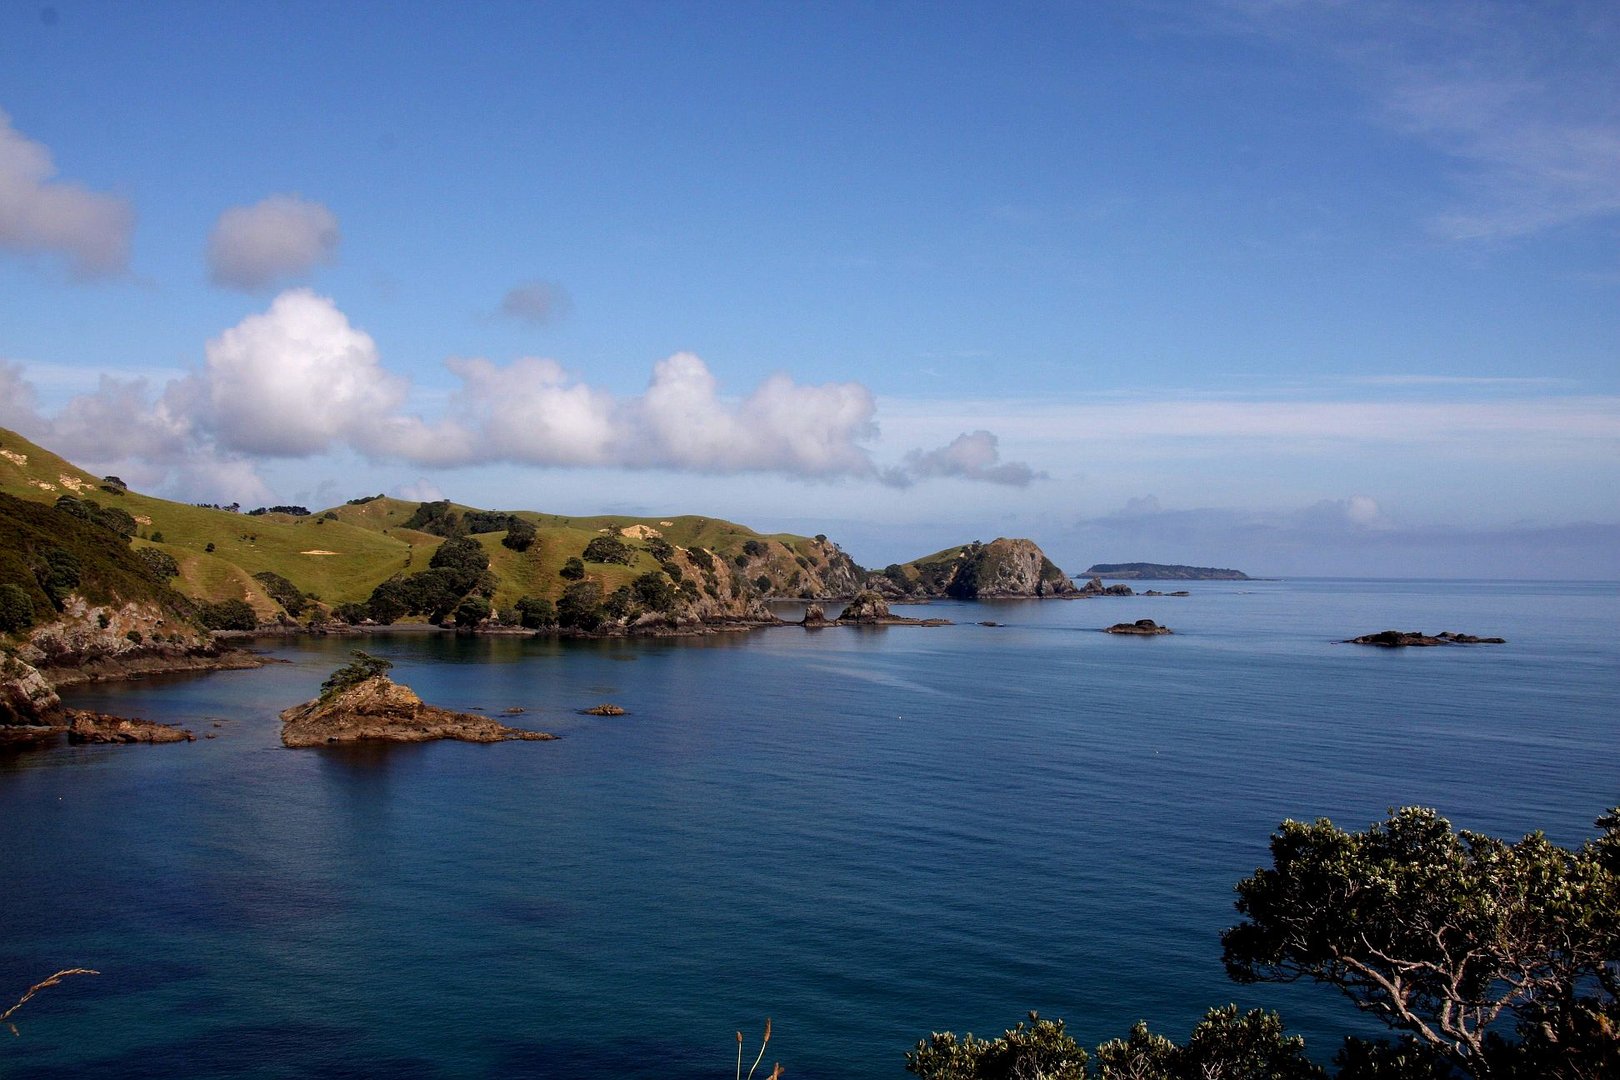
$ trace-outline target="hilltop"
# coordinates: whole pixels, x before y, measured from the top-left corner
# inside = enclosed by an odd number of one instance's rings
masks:
[[[998,538],[987,544],[975,541],[965,546],[946,549],[903,564],[892,564],[872,578],[872,587],[892,597],[921,598],[940,596],[963,599],[1023,597],[1072,596],[1081,591],[1031,540]]]

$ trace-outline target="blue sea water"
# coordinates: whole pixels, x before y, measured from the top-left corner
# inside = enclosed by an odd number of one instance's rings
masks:
[[[1620,584],[1291,581],[1188,584],[1192,597],[933,605],[909,612],[953,618],[952,627],[779,629],[687,639],[583,642],[420,635],[274,642],[268,668],[82,688],[70,704],[182,723],[217,738],[163,747],[57,747],[0,753],[0,993],[76,964],[104,972],[48,989],[15,1016],[19,1035],[0,1040],[0,1077],[711,1077],[731,1074],[740,1027],[754,1050],[766,1014],[775,1032],[764,1065],[780,1059],[793,1077],[902,1077],[904,1052],[933,1029],[997,1034],[1032,1010],[1062,1018],[1086,1045],[1124,1034],[1138,1017],[1177,1038],[1217,1003],[1274,1006],[1322,1059],[1364,1022],[1327,987],[1238,987],[1224,978],[1217,935],[1234,920],[1231,885],[1267,860],[1267,837],[1281,819],[1325,816],[1359,829],[1400,804],[1434,805],[1460,826],[1513,837],[1538,828],[1567,845],[1591,835],[1593,817],[1620,800]],[[435,705],[484,711],[563,736],[558,742],[288,751],[279,745],[277,711],[303,699],[358,645],[396,662],[395,676]],[[1507,646],[1380,650],[1332,642],[1385,627],[1504,635]],[[1174,627],[1175,636],[1135,640],[1096,633],[1100,625],[1146,617]],[[577,710],[607,700],[627,707],[625,718],[584,717]]]

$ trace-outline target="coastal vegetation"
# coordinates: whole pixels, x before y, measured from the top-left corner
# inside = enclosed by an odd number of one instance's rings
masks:
[[[1514,843],[1453,827],[1432,809],[1407,807],[1360,832],[1347,832],[1324,818],[1310,824],[1285,820],[1271,840],[1272,865],[1237,883],[1239,923],[1222,933],[1223,962],[1237,983],[1306,981],[1333,987],[1396,1034],[1394,1041],[1348,1037],[1332,1061],[1336,1080],[1529,1080],[1600,1080],[1620,1076],[1620,809],[1610,809],[1595,821],[1601,834],[1571,851],[1535,832]],[[1308,1080],[1331,1075],[1306,1057],[1304,1039],[1287,1035],[1277,1014],[1228,1006],[1210,1010],[1182,1045],[1141,1025],[1088,1055],[1058,1022],[1035,1016],[991,1041],[936,1032],[907,1055],[907,1070],[930,1080],[1010,1080],[1021,1077],[1079,1080],[1092,1075],[1108,1080]]]

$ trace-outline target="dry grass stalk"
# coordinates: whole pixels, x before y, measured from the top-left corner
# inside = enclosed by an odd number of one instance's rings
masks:
[[[42,981],[29,988],[27,992],[13,1005],[3,1013],[0,1013],[0,1022],[6,1021],[41,990],[58,984],[67,977],[79,975],[100,975],[99,971],[81,968],[74,968],[59,971]]]
[[[771,1020],[768,1016],[765,1022],[762,1043],[755,1061],[748,1075],[749,1080],[753,1080],[754,1073],[762,1059],[771,1037]]]

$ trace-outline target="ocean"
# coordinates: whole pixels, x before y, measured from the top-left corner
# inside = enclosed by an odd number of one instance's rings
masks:
[[[191,745],[0,750],[1,1008],[53,970],[80,965],[102,971],[46,990],[19,1011],[0,1046],[0,1077],[719,1077],[734,1069],[739,1028],[751,1062],[766,1015],[774,1027],[761,1072],[779,1060],[792,1078],[903,1077],[904,1052],[935,1029],[995,1036],[1033,1010],[1062,1019],[1085,1045],[1124,1035],[1137,1018],[1178,1039],[1215,1004],[1275,1007],[1325,1062],[1344,1033],[1373,1031],[1330,987],[1237,987],[1220,966],[1219,931],[1234,921],[1232,884],[1266,862],[1269,833],[1289,816],[1363,828],[1397,805],[1433,805],[1459,826],[1513,838],[1535,829],[1571,846],[1593,834],[1592,819],[1620,800],[1620,585],[1609,583],[1302,580],[1157,584],[1192,596],[933,604],[899,613],[952,618],[954,626],[761,630],[694,638],[567,642],[423,634],[262,642],[280,662],[261,669],[76,688],[68,704],[187,725],[199,735]],[[486,712],[562,736],[558,741],[288,750],[279,745],[278,710],[308,698],[355,647],[393,660],[395,677],[435,705]],[[1386,628],[1502,635],[1508,645],[1386,650],[1333,642]],[[1144,617],[1173,627],[1171,637],[1124,639],[1096,629]],[[580,715],[602,701],[626,707],[623,718]]]

